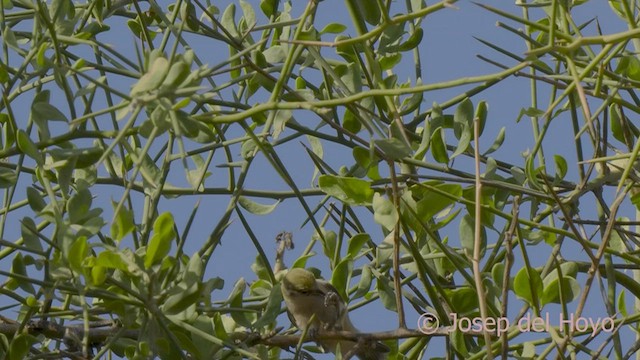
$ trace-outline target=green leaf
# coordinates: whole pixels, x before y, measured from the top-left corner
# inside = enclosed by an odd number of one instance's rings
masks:
[[[398,222],[399,218],[398,212],[392,202],[385,197],[377,193],[374,193],[372,205],[373,205],[374,217],[375,222],[381,225],[390,231],[394,229],[397,222]]]
[[[469,346],[469,342],[465,340],[466,337],[464,333],[458,329],[448,336],[451,338],[450,343],[455,352],[459,354],[461,358],[466,358],[470,357],[468,346]]]
[[[514,166],[510,168],[510,172],[513,177],[513,180],[517,183],[515,184],[523,185],[526,181],[526,176],[524,172],[519,168]]]
[[[220,19],[221,24],[232,36],[237,37],[238,35],[238,31],[235,22],[235,12],[236,8],[234,3],[230,3],[224,11]]]
[[[523,347],[520,353],[520,357],[525,359],[536,358],[538,354],[537,355],[535,344],[532,342],[524,342]]]
[[[364,265],[361,272],[360,279],[358,283],[356,291],[353,295],[353,298],[356,299],[361,297],[368,293],[371,287],[372,281],[373,280],[372,271],[369,265]]]
[[[378,164],[380,160],[371,150],[360,147],[354,147],[352,153],[355,160],[358,165],[362,168],[367,171],[367,176],[373,180],[377,180],[380,179],[378,168]]]
[[[186,268],[185,269],[181,281],[168,291],[169,295],[161,308],[169,314],[177,314],[192,306],[196,305],[200,296],[200,283],[204,268],[202,261],[199,255],[196,253],[190,258]]]
[[[256,20],[255,13],[251,4],[248,2],[244,0],[240,0],[240,6],[243,12],[243,16],[245,20],[247,27],[249,28],[253,27],[256,23]]]
[[[316,137],[308,135],[307,136],[307,140],[308,140],[311,147],[311,152],[319,159],[323,159],[324,153],[322,142]],[[314,182],[319,173],[319,169],[315,165],[314,170],[312,177],[312,178]]]
[[[636,193],[636,194],[631,195],[630,200],[637,210],[640,211],[640,193]]]
[[[616,231],[612,231],[610,235],[609,246],[610,249],[617,251],[621,253],[625,253],[626,252],[628,248],[623,239],[620,235],[620,233]],[[621,217],[623,218],[619,218],[616,220],[626,221],[631,220],[625,217]]]
[[[483,155],[484,156],[488,155],[498,150],[503,143],[505,138],[506,132],[506,128],[502,126],[499,133],[491,146]]]
[[[260,7],[265,16],[269,18],[274,15],[277,10],[277,6],[278,0],[261,0],[260,3]]]
[[[436,161],[443,164],[449,164],[449,159],[444,139],[444,133],[442,127],[437,127],[434,131],[431,137],[431,143],[432,155]]]
[[[424,128],[422,130],[421,135],[419,132],[419,128],[417,132],[421,136],[421,140],[420,144],[418,148],[415,152],[413,158],[416,160],[423,160],[425,155],[428,150],[430,146],[431,138],[431,125],[429,120],[425,120],[424,124]]]
[[[436,184],[434,187],[444,192],[452,195],[453,199],[440,194],[434,191],[424,190],[417,186],[412,189],[412,193],[422,194],[417,203],[417,213],[422,221],[429,221],[437,214],[448,207],[456,203],[455,198],[461,198],[463,193],[462,190],[462,186],[458,184]]]
[[[29,276],[27,272],[25,262],[22,253],[17,253],[14,258],[12,263],[11,270],[11,274],[19,275],[22,278],[16,278],[10,277],[11,281],[16,283],[22,290],[30,294],[34,294],[36,293],[35,289],[33,285],[29,280]]]
[[[543,187],[538,178],[538,175],[544,170],[541,168],[535,168],[535,156],[529,155],[526,160],[525,169],[525,174],[528,181],[531,187],[537,190],[543,190]]]
[[[258,215],[266,215],[272,212],[276,208],[280,201],[275,202],[273,205],[265,205],[257,203],[246,197],[240,196],[238,200],[241,207],[253,214]]]
[[[638,60],[636,56],[631,55],[629,56],[624,56],[620,59],[616,68],[615,72],[626,76],[633,80],[637,81],[640,80],[640,60]]]
[[[131,95],[134,96],[156,89],[162,84],[170,69],[168,60],[163,57],[157,57],[153,62],[148,72],[141,76],[137,83],[133,87],[131,91]]]
[[[11,146],[15,143],[17,134],[15,127],[15,123],[12,117],[4,113],[0,113],[0,147],[6,148]]]
[[[622,125],[621,116],[618,111],[618,106],[614,105],[610,105],[608,108],[609,112],[610,126],[612,133],[615,139],[625,144],[624,133],[624,129]]]
[[[542,297],[541,302],[543,306],[548,303],[566,304],[576,299],[579,295],[581,291],[580,285],[573,277],[563,276],[561,284],[558,278],[557,278],[544,287],[544,291]]]
[[[38,236],[38,230],[34,220],[29,217],[24,217],[21,222],[21,235],[24,241],[24,245],[28,248],[38,252],[42,252],[42,245]]]
[[[295,82],[295,88],[296,90],[305,89],[307,88],[307,84],[305,80],[302,76],[297,76]],[[267,61],[271,62],[267,56],[265,54],[265,59],[266,57]],[[278,47],[278,49],[284,53],[284,52],[281,47]],[[268,49],[272,49],[275,47],[271,47]]]
[[[530,107],[526,109],[522,108],[517,118],[516,119],[516,124],[520,121],[523,116],[534,117],[539,117],[544,116],[545,112],[545,111],[535,108]]]
[[[62,168],[68,164],[73,163],[73,167],[79,169],[89,167],[97,162],[103,154],[103,150],[98,147],[94,147],[90,148],[86,148],[50,149],[46,152],[51,155],[55,161],[60,163],[53,167]]]
[[[92,202],[92,196],[88,189],[84,188],[72,196],[66,205],[67,211],[69,215],[69,221],[73,224],[81,224],[83,220],[85,220],[91,208]]]
[[[307,263],[307,260],[315,255],[314,253],[309,253],[307,254],[302,256],[295,260],[291,266],[291,268],[305,268]]]
[[[326,257],[333,260],[336,253],[337,239],[337,235],[334,231],[330,230],[326,230],[325,228],[321,228],[321,233],[315,232],[313,236],[314,240],[321,242],[323,248],[323,252]]]
[[[362,80],[363,75],[361,69],[355,63],[351,63],[346,66],[340,65],[335,68],[336,73],[340,76],[340,79],[351,93],[360,93],[363,87]]]
[[[550,232],[542,230],[538,230],[522,229],[521,232],[523,238],[527,240],[531,244],[537,244],[542,241],[544,241],[548,244],[553,246],[555,243],[555,239],[556,239],[554,234]]]
[[[395,291],[390,280],[386,276],[377,277],[377,289],[381,302],[386,309],[397,312],[397,308],[395,295]]]
[[[361,250],[364,245],[371,239],[370,235],[365,233],[354,234],[348,241],[347,255],[352,258],[355,259]]]
[[[401,44],[398,48],[399,51],[408,51],[412,50],[418,46],[421,42],[423,38],[424,32],[422,28],[419,27],[415,29],[415,30],[410,36],[407,40],[407,41]]]
[[[86,236],[80,236],[74,241],[68,251],[67,258],[69,265],[71,269],[77,272],[81,272],[83,268],[82,264],[85,258],[89,257],[89,248]]]
[[[254,328],[260,328],[269,324],[275,323],[276,319],[280,315],[281,311],[281,307],[283,300],[282,294],[280,286],[275,286],[271,289],[267,303],[262,315],[253,325]]]
[[[65,194],[65,197],[70,194],[71,187],[73,178],[73,172],[75,171],[75,167],[76,157],[70,158],[72,159],[61,161],[56,161],[54,162],[56,173],[56,179],[60,186],[62,193]]]
[[[244,308],[243,294],[246,288],[246,282],[244,278],[240,278],[236,283],[229,297],[228,303],[234,308],[240,310]],[[251,329],[251,322],[246,312],[234,310],[230,311],[230,315],[235,322],[240,325]]]
[[[562,156],[558,155],[554,155],[554,159],[556,171],[556,178],[560,180],[564,178],[567,173],[568,167],[567,162]]]
[[[185,136],[194,141],[203,144],[209,144],[215,141],[215,134],[208,125],[203,122],[194,119],[182,111],[177,111],[176,116],[179,121],[178,125],[179,125],[180,130]]]
[[[624,289],[623,288],[618,295],[617,304],[617,308],[620,313],[623,317],[627,317],[628,313],[626,303],[626,293]]]
[[[128,27],[132,34],[138,38],[142,39],[143,37],[142,32],[143,34],[143,29],[139,22],[135,19],[130,19],[126,21],[127,27]],[[155,35],[155,33],[150,33],[150,35]]]
[[[33,118],[34,116],[34,121],[47,121],[47,120],[68,122],[67,117],[58,109],[54,106],[46,102],[34,102],[31,107],[32,113]]]
[[[281,45],[276,45],[265,49],[262,53],[266,62],[274,64],[277,63],[282,63],[287,59],[287,54]],[[306,89],[306,83],[303,77],[296,77],[296,89]]]
[[[543,283],[539,273],[534,269],[528,269],[525,267],[519,270],[514,280],[514,291],[517,297],[526,301],[532,306],[538,307],[534,303],[534,292],[535,294],[535,298],[539,300],[543,293]]]
[[[274,119],[272,127],[273,128],[272,135],[273,139],[277,139],[282,131],[284,131],[286,125],[292,118],[292,110],[277,110]]]
[[[15,171],[11,169],[5,168],[0,168],[0,188],[8,188],[14,185],[17,181],[17,175]]]
[[[251,269],[253,273],[257,275],[259,279],[264,280],[269,280],[271,279],[268,265],[260,255],[257,255],[255,260],[251,265]]]
[[[254,157],[258,147],[254,140],[252,139],[248,139],[242,143],[240,151],[241,156],[245,159],[250,159]]]
[[[406,23],[397,23],[395,24],[388,24],[388,26],[385,26],[380,39],[378,47],[377,52],[382,55],[386,55],[394,53],[398,53],[400,44],[402,40],[403,35],[405,34],[405,29]]]
[[[191,72],[188,64],[182,61],[178,61],[172,64],[168,72],[161,85],[161,88],[169,90],[174,90],[179,87],[188,76]]]
[[[97,286],[102,285],[106,281],[107,275],[107,270],[105,267],[101,266],[97,266],[93,265],[90,269],[89,282],[93,285]],[[90,258],[93,259],[95,258]]]
[[[455,111],[453,120],[454,122],[454,133],[456,138],[460,139],[464,131],[472,131],[474,127],[473,123],[474,121],[474,111],[473,104],[469,98],[465,98],[458,106]]]
[[[472,258],[474,253],[474,246],[476,241],[475,236],[475,220],[470,214],[465,214],[459,224],[459,231],[460,241],[462,246],[465,250],[470,259]],[[481,249],[480,256],[483,257],[486,249],[486,240],[487,236],[485,227],[481,225],[481,235],[480,233]]]
[[[613,11],[622,19],[626,21],[627,18],[624,10],[623,9],[624,4],[623,6],[622,0],[609,0],[608,2]]]
[[[196,166],[196,169],[189,169],[187,172],[187,179],[194,190],[196,188],[199,192],[204,190],[204,180],[211,176],[213,174],[207,170],[206,172],[208,164],[198,153],[191,157],[193,161]]]
[[[120,270],[126,273],[130,272],[128,262],[125,258],[125,256],[122,252],[113,250],[105,250],[98,254],[95,264],[99,267],[101,267]]]
[[[560,273],[565,277],[571,277],[575,278],[579,271],[579,267],[577,263],[572,261],[567,261],[560,264]],[[559,274],[557,268],[555,268],[548,274],[544,277],[543,285],[546,286],[559,277]]]
[[[10,78],[7,69],[6,65],[2,63],[0,63],[0,83],[6,84],[8,82]]]
[[[351,205],[370,205],[373,197],[374,192],[371,188],[370,182],[352,177],[343,177],[332,175],[321,175],[318,182],[320,188],[323,192],[336,198],[339,200]]]
[[[453,310],[457,313],[462,314],[472,313],[471,312],[478,308],[478,294],[475,290],[468,286],[464,286],[454,290],[448,291],[448,296],[453,306]]]
[[[419,107],[423,100],[423,92],[418,92],[409,97],[404,99],[400,107],[399,111],[399,115],[402,116],[406,115],[414,111]],[[419,87],[422,83],[419,78],[415,85]]]
[[[5,26],[5,27],[2,31],[2,39],[3,43],[7,45],[10,48],[14,50],[19,53],[22,53],[22,49],[20,48],[17,40],[14,33],[9,26]]]
[[[494,180],[492,179],[497,179],[501,180],[502,178],[496,174],[496,173],[498,169],[498,165],[496,161],[493,157],[487,157],[486,161],[486,165],[484,174],[482,176],[487,179]]]
[[[362,126],[362,124],[360,120],[349,109],[346,109],[343,118],[342,125],[344,129],[351,133],[356,134],[361,130]]]
[[[196,21],[197,17],[195,6],[190,2],[183,2],[180,7],[179,15],[180,13],[180,18],[187,26],[187,28],[195,32],[199,31],[200,23]]]
[[[143,153],[143,149],[137,147],[131,155],[131,159],[134,163],[139,164],[139,168],[143,178],[145,182],[145,188],[149,188],[156,189],[158,188],[162,178],[162,173],[158,167],[155,163],[151,158],[148,153]]]
[[[237,79],[241,74],[241,69],[239,68],[241,64],[241,60],[237,57],[238,53],[237,49],[230,45],[228,46],[229,54],[228,58],[231,59],[230,64],[232,68],[230,74],[231,79]],[[248,97],[255,92],[255,89],[253,90],[250,89],[247,94],[247,98]],[[255,80],[261,74],[256,74],[254,78]],[[250,84],[251,86],[255,86],[257,90],[257,84]]]
[[[31,158],[36,161],[37,164],[41,166],[44,162],[42,155],[37,148],[25,131],[19,128],[17,135],[17,144],[19,149],[25,154]]]
[[[78,235],[82,235],[90,237],[98,233],[106,224],[100,215],[104,211],[100,208],[94,208],[86,215],[86,219],[82,222],[81,226],[78,231]]]
[[[347,290],[348,292],[349,280],[353,265],[353,260],[349,257],[345,257],[337,264],[333,270],[332,275],[331,282],[333,286],[337,289],[342,299],[348,299]]]
[[[402,54],[400,53],[387,53],[384,55],[379,57],[379,62],[381,70],[389,70],[393,69],[396,65],[400,63],[402,59]]]
[[[260,9],[261,9],[263,14],[264,14],[269,18],[275,14],[278,9],[277,8],[278,0],[260,0]]]
[[[111,30],[111,27],[103,23],[93,22],[82,28],[80,32],[75,35],[77,37],[85,40],[94,38],[98,34]],[[79,69],[81,67],[74,67],[75,69]],[[103,1],[95,1],[99,3]],[[100,10],[96,12],[101,12]],[[99,7],[100,5],[95,6]]]
[[[328,23],[320,32],[320,34],[331,33],[336,34],[344,32],[347,28],[348,27],[344,25],[339,23]]]
[[[494,192],[491,188],[484,187],[481,192],[480,203],[482,207],[487,207],[493,209],[495,208],[494,199]],[[481,224],[488,227],[492,228],[496,217],[494,213],[490,211],[481,211]],[[476,190],[475,186],[471,186],[463,189],[463,197],[470,201],[475,203],[476,197]],[[475,205],[470,203],[465,205],[467,209],[467,213],[471,214],[475,214]]]
[[[165,212],[158,216],[158,217],[154,223],[153,228],[153,236],[149,242],[145,256],[144,264],[146,268],[150,268],[153,265],[160,263],[168,254],[171,248],[171,241],[175,238],[174,221],[172,214],[169,212]]]
[[[496,286],[500,288],[504,288],[505,284],[503,282],[504,278],[505,264],[503,263],[495,263],[492,268],[491,271],[491,275]]]
[[[118,212],[114,214],[114,218],[113,222],[111,226],[111,236],[114,240],[118,242],[122,240],[126,235],[132,232],[135,228],[133,213],[132,211],[124,207],[121,207]],[[118,203],[112,201],[112,205],[114,210],[118,207]]]
[[[453,158],[465,152],[469,147],[471,141],[473,137],[473,129],[465,125],[461,131],[461,135],[458,141],[456,148],[454,152],[450,158]]]
[[[20,333],[12,339],[9,349],[8,360],[22,360],[28,358],[29,353],[32,345],[38,343],[38,339],[33,336],[28,334],[24,334]]]
[[[356,6],[358,13],[356,16],[363,17],[366,22],[370,24],[375,26],[379,25],[381,17],[381,13],[377,2],[366,2],[355,0],[354,2]]]
[[[346,45],[342,44],[337,46],[336,53],[342,57],[349,62],[358,62],[358,54],[364,50],[362,45],[359,43],[357,44],[350,44]],[[334,41],[338,42],[350,39],[350,37],[343,35],[337,35]]]
[[[383,139],[375,140],[374,142],[382,151],[386,155],[388,159],[394,160],[398,160],[409,156],[412,154],[412,150],[406,142],[406,141],[396,138],[389,138],[387,139]]]
[[[612,133],[615,139],[623,143],[627,143],[627,141],[633,142],[638,135],[639,131],[635,125],[625,116],[620,113],[620,107],[616,105],[609,106],[609,111],[610,125]]]
[[[486,101],[481,101],[476,108],[474,116],[474,122],[476,118],[477,120],[478,118],[479,126],[479,135],[480,137],[483,133],[487,118],[488,114],[488,105]]]

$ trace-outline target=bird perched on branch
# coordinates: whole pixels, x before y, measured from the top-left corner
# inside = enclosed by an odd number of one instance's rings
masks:
[[[291,321],[301,330],[306,331],[313,337],[322,331],[347,331],[356,334],[361,332],[350,322],[345,301],[341,297],[336,289],[328,282],[316,279],[310,271],[299,268],[293,268],[288,271],[281,283],[282,292]],[[369,343],[344,340],[329,340],[325,339],[318,342],[326,350],[335,354],[338,350],[338,346],[343,357],[354,355],[363,360],[381,360],[386,358],[386,353],[390,351],[387,346],[378,342]]]

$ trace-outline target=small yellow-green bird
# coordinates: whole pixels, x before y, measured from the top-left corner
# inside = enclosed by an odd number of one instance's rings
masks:
[[[308,331],[312,336],[316,334],[321,330],[332,331],[346,331],[354,333],[360,333],[350,321],[346,304],[337,291],[330,283],[317,279],[310,271],[300,268],[293,268],[288,271],[281,283],[282,292],[290,318],[299,329]],[[322,340],[318,343],[325,349],[335,354],[339,346],[342,355],[352,354],[363,360],[381,360],[386,359],[386,355],[389,351],[388,347],[382,343],[366,344],[343,340]]]

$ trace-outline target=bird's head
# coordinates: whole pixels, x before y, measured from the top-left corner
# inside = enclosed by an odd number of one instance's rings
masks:
[[[317,283],[314,275],[310,271],[300,268],[293,268],[288,271],[284,278],[282,283],[284,288],[289,291],[294,291],[300,293],[307,293],[314,292],[317,288]]]

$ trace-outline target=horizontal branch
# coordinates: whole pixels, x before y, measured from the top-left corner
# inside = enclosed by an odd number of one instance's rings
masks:
[[[117,335],[122,338],[127,338],[137,340],[140,333],[136,330],[128,330],[124,329],[115,323],[110,321],[100,321],[90,323],[90,327],[86,333],[82,324],[64,326],[48,320],[29,321],[23,328],[21,323],[1,317],[0,320],[0,333],[10,338],[17,333],[24,331],[33,336],[42,335],[50,339],[63,339],[68,346],[81,345],[77,343],[87,336],[90,344],[99,344],[104,342],[108,339]]]
[[[433,333],[422,332],[417,330],[403,329],[398,329],[390,331],[374,333],[357,333],[346,331],[321,331],[312,338],[308,337],[302,342],[309,342],[321,340],[348,340],[356,342],[362,341],[366,342],[387,340],[438,336],[436,337],[448,336],[452,333],[453,328],[449,326],[432,329]],[[257,342],[264,345],[271,346],[275,346],[283,348],[294,346],[300,342],[301,335],[282,335],[266,336]],[[483,336],[482,332],[474,331],[468,331],[463,334],[478,337]],[[251,334],[245,334],[245,339],[250,338]]]

